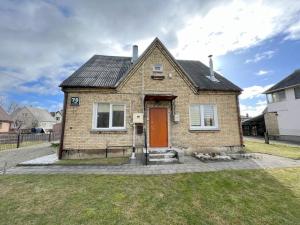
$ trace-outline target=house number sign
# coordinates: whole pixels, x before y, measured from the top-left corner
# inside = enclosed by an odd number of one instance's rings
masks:
[[[71,97],[71,106],[79,106],[80,103],[79,98],[80,97]]]

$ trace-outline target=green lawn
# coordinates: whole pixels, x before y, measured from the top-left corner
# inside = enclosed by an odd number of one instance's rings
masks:
[[[23,141],[25,142],[21,142],[19,147],[22,148],[20,147],[24,147],[28,146],[40,144],[46,141]],[[0,144],[0,151],[3,150],[12,149],[17,148],[17,144],[15,143],[11,144]]]
[[[124,225],[129,224],[178,224],[229,225],[242,224],[265,225],[295,225],[300,223],[300,168],[285,169],[238,171],[231,171],[169,175],[137,176],[75,175],[12,175],[0,176],[0,224],[44,224],[98,224],[105,225],[120,224]]]
[[[55,164],[64,165],[121,165],[127,163],[129,160],[129,156],[127,157],[116,157],[104,158],[86,159],[72,159],[64,160],[60,160]]]
[[[251,152],[256,152],[269,154],[296,159],[300,159],[300,147],[295,147],[278,144],[267,144],[259,142],[249,141],[245,141],[245,150]]]

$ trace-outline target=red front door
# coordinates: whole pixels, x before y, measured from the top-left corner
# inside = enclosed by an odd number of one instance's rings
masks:
[[[167,147],[168,145],[168,117],[167,108],[150,108],[149,111],[149,125],[150,123],[149,131],[150,147]]]

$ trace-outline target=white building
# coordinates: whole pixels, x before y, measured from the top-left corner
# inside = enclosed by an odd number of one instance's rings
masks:
[[[56,123],[61,123],[62,121],[62,109],[61,111],[51,112],[50,113],[52,117],[56,120]]]
[[[265,92],[267,96],[268,106],[268,113],[275,115],[271,122],[266,120],[266,128],[270,135],[281,140],[285,140],[296,141],[300,142],[300,70],[296,70],[296,71],[275,85]],[[277,131],[273,132],[277,129]]]
[[[52,117],[48,111],[43,109],[30,107],[25,106],[14,111],[11,116],[14,122],[15,128],[17,128],[23,130],[30,130],[33,128],[40,129],[44,131],[46,133],[52,130],[53,129],[53,125],[56,124],[56,120]]]

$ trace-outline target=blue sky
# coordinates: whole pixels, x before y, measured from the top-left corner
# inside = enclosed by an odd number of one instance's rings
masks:
[[[262,112],[266,105],[265,97],[261,93],[266,89],[299,68],[300,48],[300,1],[203,1],[191,0],[181,1],[177,0],[163,1],[154,0],[144,1],[130,0],[116,1],[86,1],[68,0],[62,1],[49,0],[45,1],[1,1],[0,6],[0,104],[6,107],[12,103],[20,105],[30,105],[54,111],[62,108],[63,95],[58,86],[62,80],[67,77],[94,54],[120,55],[131,56],[131,45],[138,44],[140,53],[147,47],[156,36],[160,38],[174,56],[180,59],[193,59],[208,63],[207,55],[214,54],[214,68],[245,91],[240,95],[240,101],[242,114],[257,115]]]

